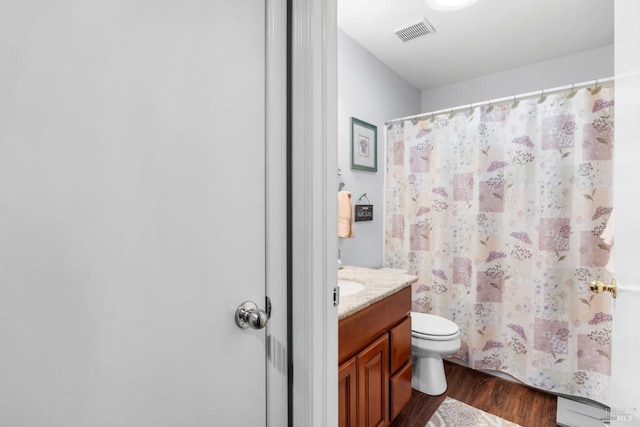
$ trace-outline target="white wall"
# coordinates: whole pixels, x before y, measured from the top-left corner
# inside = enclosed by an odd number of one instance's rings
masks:
[[[614,44],[576,54],[559,58],[470,80],[422,91],[421,112],[425,113],[505,97],[602,78],[614,76]]]
[[[344,264],[376,268],[382,266],[384,241],[383,224],[384,203],[383,194],[386,159],[385,152],[385,130],[384,123],[390,119],[415,114],[420,110],[420,92],[404,80],[342,31],[338,31],[338,164],[342,171],[342,181],[345,185],[344,190],[352,192],[354,204],[364,192],[374,207],[374,221],[359,222],[355,223],[355,238],[342,240],[341,258]],[[377,172],[370,172],[351,170],[350,147],[350,117],[354,117],[377,126],[378,154]]]

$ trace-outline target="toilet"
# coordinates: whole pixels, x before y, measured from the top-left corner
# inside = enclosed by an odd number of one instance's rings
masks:
[[[459,327],[453,322],[437,315],[415,312],[411,312],[411,325],[412,368],[412,388],[428,395],[436,396],[446,392],[447,384],[444,369],[443,358],[451,355],[459,351],[461,344]],[[408,270],[393,268],[382,268],[379,270],[400,274],[406,274]]]
[[[415,312],[411,312],[412,356],[413,362],[412,387],[420,392],[433,396],[440,395],[446,391],[447,385],[444,369],[443,358],[453,354],[460,349],[461,344],[459,327],[453,322],[437,315]]]

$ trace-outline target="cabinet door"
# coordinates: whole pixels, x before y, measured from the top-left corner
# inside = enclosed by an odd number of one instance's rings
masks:
[[[357,387],[356,378],[357,374],[356,365],[356,357],[353,358],[339,366],[339,383],[338,400],[339,418],[338,427],[356,427],[357,413]]]
[[[385,334],[357,355],[358,397],[358,426],[363,427],[384,427],[389,425],[389,366],[388,357],[389,347],[388,334]]]

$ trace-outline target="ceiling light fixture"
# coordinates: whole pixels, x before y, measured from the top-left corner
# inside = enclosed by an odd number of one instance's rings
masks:
[[[448,11],[455,10],[470,6],[479,0],[426,0],[427,4],[432,8],[438,10]]]

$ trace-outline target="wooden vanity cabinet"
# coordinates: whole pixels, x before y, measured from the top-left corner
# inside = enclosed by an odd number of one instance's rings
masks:
[[[340,321],[338,326],[339,378],[339,427],[384,427],[390,424],[411,397],[411,326],[409,314],[411,303],[411,288],[407,287],[364,309]]]

